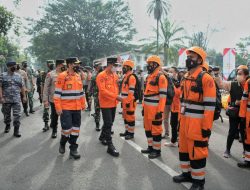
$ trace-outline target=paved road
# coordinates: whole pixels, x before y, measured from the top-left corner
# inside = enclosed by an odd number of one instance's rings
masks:
[[[10,134],[0,133],[0,190],[41,190],[49,190],[53,189],[68,190],[139,190],[185,190],[190,184],[173,184],[171,176],[180,171],[178,165],[178,149],[162,147],[162,157],[153,161],[150,160],[139,152],[141,147],[146,147],[146,140],[142,124],[142,118],[140,115],[140,105],[137,111],[136,131],[135,140],[127,142],[117,135],[123,131],[123,122],[121,116],[117,112],[114,128],[114,143],[121,154],[119,158],[114,158],[106,154],[106,147],[97,141],[99,133],[94,130],[95,126],[92,118],[84,111],[82,117],[81,135],[79,141],[80,146],[79,150],[83,157],[79,161],[70,160],[68,156],[68,150],[64,156],[58,154],[59,139],[50,139],[51,131],[43,134],[42,110],[36,101],[36,107],[39,108],[32,117],[23,117],[22,122],[22,138],[18,139],[12,137],[12,130]],[[210,156],[208,160],[207,169],[208,174],[206,186],[206,190],[248,190],[250,185],[249,174],[250,176],[250,170],[244,170],[237,168],[236,163],[241,159],[242,151],[242,145],[237,141],[233,144],[232,151],[233,158],[229,159],[224,159],[222,155],[224,151],[228,126],[228,120],[225,120],[223,124],[219,122],[215,122],[212,136],[210,142]],[[4,130],[3,122],[0,123],[0,130]]]

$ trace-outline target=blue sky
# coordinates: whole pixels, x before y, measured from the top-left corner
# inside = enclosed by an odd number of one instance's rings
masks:
[[[172,6],[169,16],[171,20],[175,21],[186,29],[186,34],[190,35],[194,32],[201,31],[205,31],[208,24],[212,28],[216,28],[217,32],[213,33],[211,37],[210,36],[209,48],[214,48],[218,51],[222,52],[223,48],[228,47],[234,47],[241,37],[250,36],[250,18],[249,14],[250,0],[192,0],[188,1],[184,0],[169,0]],[[134,39],[134,43],[141,39],[153,36],[152,27],[156,24],[153,18],[150,18],[147,13],[147,5],[150,0],[123,0],[128,2],[132,13],[133,14],[135,26],[138,32]],[[42,15],[38,7],[41,6],[49,0],[23,0],[20,6],[16,10],[10,0],[0,0],[0,4],[5,6],[10,10],[14,11],[15,14],[22,18],[29,17],[38,18]],[[29,38],[23,35],[19,42],[23,47],[27,47]]]

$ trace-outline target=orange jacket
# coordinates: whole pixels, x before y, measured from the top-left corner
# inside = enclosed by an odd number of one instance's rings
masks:
[[[188,138],[195,140],[205,140],[202,136],[202,130],[205,131],[211,130],[213,124],[213,120],[216,100],[216,88],[215,83],[212,77],[208,74],[204,74],[202,80],[202,84],[203,94],[196,92],[191,91],[191,87],[195,88],[196,84],[195,80],[202,70],[200,66],[193,74],[189,74],[185,75],[185,79],[183,80],[181,85],[182,91],[182,102],[180,118],[180,125],[185,128],[185,132]],[[185,113],[182,111],[185,110]]]
[[[175,95],[173,99],[173,102],[171,106],[171,111],[175,113],[179,113],[180,111],[181,104],[180,100],[181,96],[182,91],[181,93],[181,89],[179,86],[178,88],[174,87]]]
[[[122,86],[122,88],[121,95],[123,99],[122,103],[125,104],[129,103],[135,99],[134,96],[134,92],[136,83],[136,79],[133,74],[132,76],[132,71],[131,71],[127,73],[126,74],[123,79]],[[129,80],[128,82],[128,78],[129,76]]]
[[[75,73],[71,75],[66,71],[61,73],[60,73],[57,78],[55,88],[54,101],[56,110],[80,110],[85,108],[85,98],[83,90],[83,86],[81,78],[79,74]]]
[[[117,101],[116,99],[119,93],[118,82],[118,78],[117,74],[109,73],[105,70],[98,74],[96,81],[98,87],[99,93],[98,92],[99,99],[99,103],[101,108],[111,108],[116,107],[118,102]]]
[[[146,82],[146,87],[144,93],[144,105],[143,103],[144,109],[144,117],[146,117],[149,119],[154,119],[157,112],[164,112],[165,105],[166,103],[167,91],[167,87],[168,83],[167,80],[163,74],[160,75],[159,78],[158,84],[154,84],[156,81],[156,79],[159,74],[159,69],[156,69],[153,73],[148,76]]]

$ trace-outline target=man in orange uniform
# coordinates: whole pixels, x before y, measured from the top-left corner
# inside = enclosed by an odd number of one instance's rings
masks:
[[[83,86],[82,82],[81,77],[77,72],[79,71],[79,62],[78,58],[74,57],[66,58],[66,63],[68,68],[67,71],[60,73],[56,81],[54,98],[54,102],[57,114],[60,116],[62,130],[59,152],[64,155],[65,151],[65,146],[68,140],[70,147],[70,158],[79,159],[80,155],[77,150],[78,146],[77,141],[79,135],[81,122],[81,110],[85,110],[85,99],[83,91]]]
[[[245,84],[244,89],[244,90],[241,103],[240,106],[240,111],[239,115],[242,119],[246,121],[245,136],[245,153],[244,162],[240,162],[236,165],[241,168],[250,168],[250,87],[249,89],[250,84],[250,80],[249,78]]]
[[[143,109],[144,121],[144,126],[147,139],[148,143],[148,148],[145,150],[141,150],[142,153],[147,153],[149,158],[152,159],[159,157],[161,154],[161,135],[163,130],[162,125],[163,116],[164,108],[166,103],[167,91],[167,84],[168,86],[167,80],[163,74],[159,74],[161,61],[159,57],[155,55],[151,55],[147,60],[147,64],[148,76],[146,80],[146,87],[144,93],[144,105]]]
[[[182,170],[182,174],[178,176],[173,177],[174,182],[178,183],[185,182],[192,182],[191,190],[200,190],[204,189],[205,179],[206,158],[208,157],[208,140],[211,134],[211,130],[213,122],[214,113],[216,102],[216,87],[213,78],[209,74],[205,73],[202,78],[202,86],[197,86],[196,79],[202,72],[202,65],[206,59],[206,53],[201,47],[192,47],[187,50],[187,56],[186,65],[188,72],[185,76],[181,84],[182,94],[181,100],[182,104],[181,107],[179,137],[179,152],[180,166]]]
[[[136,101],[134,95],[135,88],[136,84],[136,79],[134,75],[133,74],[134,62],[130,60],[125,60],[127,61],[124,61],[122,70],[124,75],[125,75],[122,81],[122,90],[121,95],[123,99],[122,101],[123,115],[125,126],[125,133],[120,133],[120,136],[125,136],[126,141],[127,140],[135,138],[134,137],[135,119]]]
[[[103,71],[97,75],[96,81],[98,88],[99,92],[98,96],[99,98],[99,102],[102,113],[103,118],[103,122],[104,122],[101,134],[99,138],[103,145],[108,145],[107,153],[115,157],[119,157],[119,153],[115,148],[112,142],[111,131],[112,127],[115,117],[117,102],[122,100],[118,95],[119,91],[118,86],[118,77],[116,73],[117,62],[117,58],[108,58],[107,61],[107,66],[104,71]]]

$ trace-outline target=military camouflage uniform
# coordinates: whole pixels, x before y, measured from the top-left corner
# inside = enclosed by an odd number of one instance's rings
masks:
[[[98,88],[96,83],[96,79],[97,75],[101,72],[97,72],[95,71],[92,76],[91,81],[91,86],[90,91],[94,98],[94,102],[95,114],[94,112],[93,116],[95,120],[95,124],[96,122],[97,127],[99,127],[100,121],[100,108],[98,96]]]
[[[46,127],[48,126],[49,118],[49,107],[44,107],[43,114],[43,120],[45,124],[45,128]],[[46,80],[47,73],[44,73],[41,78],[41,89],[44,90],[45,78]],[[42,94],[44,93],[42,92],[41,92]]]
[[[11,109],[13,109],[13,125],[15,129],[15,130],[19,130],[20,125],[21,109],[21,100],[20,93],[21,89],[24,85],[23,79],[22,78],[20,74],[16,73],[10,74],[9,72],[5,72],[1,74],[0,79],[0,85],[2,88],[2,93],[4,101],[3,105],[2,106],[2,112],[4,116],[4,122],[6,126],[10,126],[11,120]]]
[[[29,88],[28,91],[29,89],[28,94],[28,99],[30,111],[30,113],[34,112],[33,107],[33,97],[34,93],[33,80],[33,73],[31,69],[32,68],[27,67],[24,71],[27,73],[28,79],[28,84]]]

